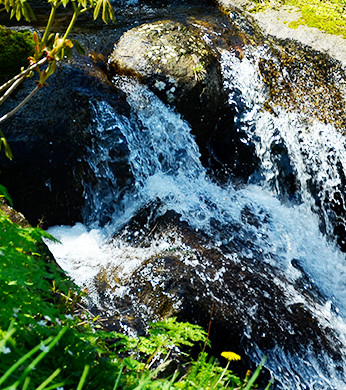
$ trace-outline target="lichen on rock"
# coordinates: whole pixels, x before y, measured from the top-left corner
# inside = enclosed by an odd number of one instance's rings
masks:
[[[214,53],[198,35],[180,22],[168,20],[144,24],[128,31],[120,38],[108,60],[109,69],[113,73],[123,74],[136,76],[141,81],[147,84],[164,102],[174,105],[185,117],[194,127],[193,118],[198,116],[198,122],[203,121],[208,122],[218,108],[222,100],[222,79],[219,64]]]

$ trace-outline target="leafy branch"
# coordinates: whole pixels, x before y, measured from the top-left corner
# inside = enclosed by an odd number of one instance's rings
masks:
[[[109,0],[47,0],[51,7],[49,18],[44,32],[41,39],[35,30],[33,34],[33,38],[35,45],[35,52],[33,56],[28,58],[29,64],[27,68],[22,70],[19,74],[7,82],[0,86],[0,106],[8,98],[25,79],[32,76],[34,71],[38,74],[39,79],[35,81],[36,85],[34,89],[11,111],[0,117],[0,125],[11,117],[17,112],[36,94],[38,90],[46,85],[47,80],[55,71],[57,62],[64,59],[72,57],[72,49],[74,46],[79,53],[86,54],[77,40],[68,39],[80,14],[92,10],[94,21],[98,18],[101,12],[102,19],[106,24],[110,20],[114,20],[114,13]],[[35,18],[34,14],[30,6],[26,0],[0,0],[0,12],[5,11],[10,14],[10,18],[16,17],[19,21],[22,17],[29,22]],[[59,7],[66,7],[72,2],[73,12],[69,25],[63,35],[51,33],[52,26],[55,19],[56,12]],[[0,130],[0,150],[3,145],[6,156],[12,160],[12,153],[8,144],[2,132]]]

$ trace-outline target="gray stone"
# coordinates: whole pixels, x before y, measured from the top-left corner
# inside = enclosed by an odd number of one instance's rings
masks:
[[[181,114],[189,121],[193,128],[198,129],[197,137],[202,135],[203,131],[208,133],[216,119],[216,113],[223,99],[221,71],[216,56],[199,36],[181,23],[169,20],[164,20],[135,27],[123,34],[109,58],[109,67],[112,72],[136,76],[150,87],[164,102],[174,105]]]

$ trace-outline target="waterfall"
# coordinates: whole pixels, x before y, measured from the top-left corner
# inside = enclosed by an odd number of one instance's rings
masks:
[[[330,238],[332,231],[328,216],[329,210],[323,206],[319,208],[310,188],[312,179],[318,184],[320,200],[343,183],[341,173],[346,171],[345,138],[332,127],[315,121],[309,124],[300,121],[299,114],[278,109],[275,114],[267,112],[264,108],[267,93],[258,71],[257,63],[262,49],[251,49],[242,61],[231,52],[222,51],[222,68],[226,90],[229,94],[229,102],[236,110],[236,125],[248,134],[261,160],[260,172],[245,185],[236,187],[232,182],[220,185],[211,179],[200,161],[200,155],[189,125],[171,108],[162,103],[151,91],[130,78],[118,77],[113,81],[126,95],[132,112],[129,118],[120,116],[105,102],[100,102],[91,107],[94,115],[93,131],[95,142],[91,145],[88,163],[97,177],[96,183],[85,183],[87,226],[80,224],[73,227],[54,227],[49,230],[63,245],[49,243],[50,248],[58,261],[77,283],[88,287],[91,297],[97,305],[100,298],[93,287],[93,278],[101,268],[121,266],[123,275],[128,275],[145,259],[166,249],[171,244],[163,238],[146,248],[135,248],[120,239],[110,240],[113,235],[128,224],[140,209],[156,204],[152,212],[160,216],[173,209],[191,227],[206,234],[210,239],[209,246],[226,249],[229,243],[236,242],[237,254],[233,261],[240,261],[242,256],[271,265],[280,270],[288,280],[295,281],[299,276],[297,265],[322,294],[322,301],[313,303],[305,302],[322,323],[328,324],[338,335],[343,347],[340,353],[346,368],[346,268],[345,255]],[[279,380],[284,389],[307,389],[342,389],[342,380],[330,360],[322,356],[318,363],[312,351],[303,358],[292,356],[277,348],[267,366]],[[297,196],[290,199],[283,196],[277,165],[272,154],[271,145],[277,141],[283,143],[297,182]],[[115,166],[121,161],[127,161],[122,165],[127,177],[120,186]],[[296,292],[290,289],[287,293],[293,303],[304,298]],[[244,210],[256,216],[256,225],[244,219]],[[122,154],[115,157],[112,151],[120,149]],[[321,220],[326,228],[320,230]]]
[[[280,163],[274,149],[279,145],[280,158],[286,155],[295,178],[295,186],[297,187],[296,200],[310,208],[321,217],[322,230],[332,239],[334,235],[333,219],[337,218],[333,212],[330,203],[336,203],[345,204],[346,141],[344,134],[337,130],[330,124],[324,124],[317,120],[308,122],[297,112],[288,112],[281,108],[275,108],[275,114],[267,112],[264,108],[264,104],[268,97],[265,85],[258,69],[260,59],[271,56],[268,51],[262,47],[258,49],[254,49],[242,60],[238,59],[235,55],[225,51],[222,52],[222,65],[225,83],[225,88],[229,89],[229,101],[237,110],[236,120],[239,128],[245,131],[249,138],[255,145],[257,154],[261,161],[261,185],[269,190],[282,200],[285,189],[280,182]],[[340,243],[345,246],[345,237]]]

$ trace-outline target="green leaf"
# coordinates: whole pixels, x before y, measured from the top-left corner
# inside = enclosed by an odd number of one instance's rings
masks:
[[[93,15],[94,20],[96,20],[98,17],[102,3],[102,0],[98,0],[95,7]]]
[[[11,160],[13,159],[13,155],[9,145],[2,131],[0,129],[0,151],[3,144],[4,148],[4,151],[7,158]]]
[[[26,21],[30,22],[33,18],[35,21],[35,16],[30,6],[27,2],[26,0],[6,0],[4,1],[0,1],[0,4],[4,5],[6,12],[10,13],[10,18],[13,18],[15,16],[18,21],[20,20],[22,16],[24,17]]]
[[[78,40],[74,39],[71,39],[72,42],[76,50],[79,54],[86,55],[86,51],[85,50]]]
[[[102,20],[107,24],[109,20],[109,19],[114,20],[114,12],[110,3],[109,0],[97,0],[93,16],[95,21],[99,15],[101,7],[102,5]]]
[[[12,208],[13,206],[13,202],[5,186],[0,185],[0,192],[1,196],[3,196],[9,203]]]

